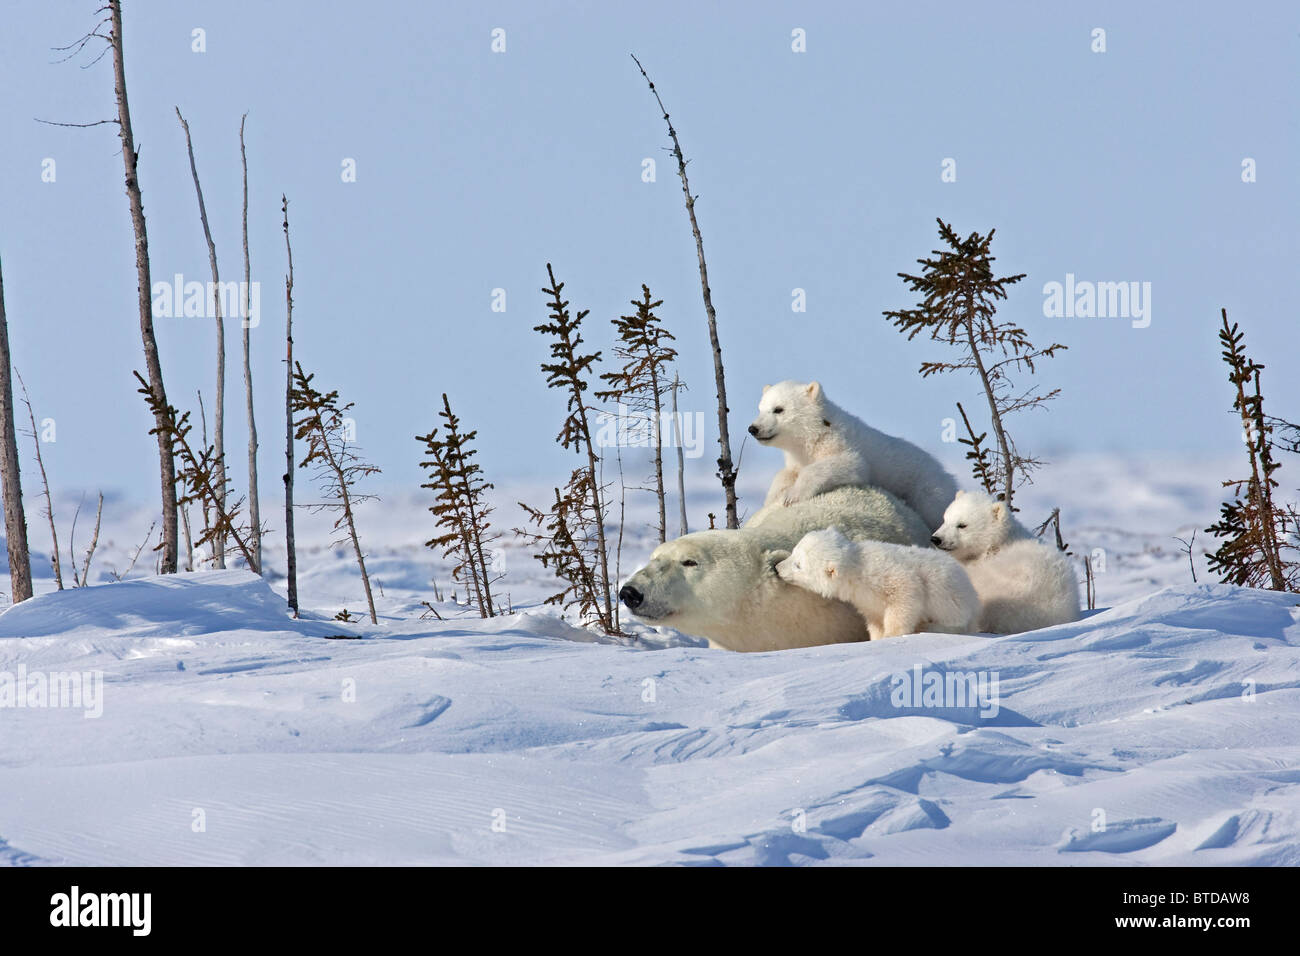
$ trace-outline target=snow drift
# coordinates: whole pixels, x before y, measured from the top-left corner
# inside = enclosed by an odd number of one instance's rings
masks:
[[[142,579],[39,596],[0,615],[0,675],[9,675],[11,697],[0,713],[0,864],[607,864],[1253,864],[1300,865],[1300,612],[1296,596],[1214,585],[1171,587],[1056,628],[1005,637],[915,634],[879,642],[747,655],[680,646],[659,649],[603,643],[545,613],[525,613],[489,621],[390,621],[379,626],[287,618],[280,597],[251,573],[228,571]],[[14,701],[20,672],[27,687],[99,673],[103,715],[56,699]],[[986,689],[979,699],[953,699],[961,686]]]

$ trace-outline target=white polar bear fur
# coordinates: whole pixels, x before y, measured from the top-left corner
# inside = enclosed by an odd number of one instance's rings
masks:
[[[930,529],[937,527],[958,486],[934,457],[914,444],[870,427],[829,400],[819,383],[784,382],[763,388],[758,415],[748,430],[761,443],[784,451],[786,464],[771,483],[765,504],[790,504],[842,486],[874,486],[893,493],[920,515]]]
[[[632,611],[641,620],[709,639],[711,646],[738,651],[762,651],[869,640],[866,622],[851,606],[786,583],[776,576],[773,565],[809,531],[836,525],[853,539],[879,539],[907,545],[929,540],[921,518],[888,493],[873,488],[842,488],[786,508],[762,510],[740,529],[695,532],[658,546],[646,564],[624,583],[642,594],[642,603]]]
[[[747,520],[743,528],[764,530],[766,547],[788,550],[808,531],[837,526],[853,540],[872,540],[904,544],[927,545],[930,539],[929,527],[918,514],[895,496],[879,488],[841,487],[798,503],[798,507],[775,504],[767,504]]]
[[[1080,613],[1077,575],[1064,553],[1037,540],[1016,520],[1004,503],[984,494],[959,492],[944,513],[944,521],[930,540],[962,563],[981,601],[980,631],[995,633],[1018,633],[1077,620]]]
[[[978,622],[982,605],[963,567],[950,556],[930,548],[871,541],[852,541],[835,528],[810,532],[798,542],[790,555],[775,566],[779,578],[824,596],[851,604],[866,619],[871,640],[921,632],[972,633]]]

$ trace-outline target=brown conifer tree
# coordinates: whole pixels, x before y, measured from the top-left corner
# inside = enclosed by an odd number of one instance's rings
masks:
[[[622,403],[650,424],[653,451],[653,476],[658,507],[658,541],[665,542],[667,525],[663,457],[663,401],[673,387],[667,370],[678,354],[668,343],[675,339],[663,326],[654,310],[662,305],[662,300],[653,300],[647,286],[642,284],[643,295],[640,300],[632,300],[636,313],[612,320],[620,340],[614,352],[625,363],[620,370],[601,374],[600,378],[610,384],[611,389],[594,393],[598,399]]]
[[[437,427],[416,440],[424,442],[428,458],[419,464],[429,472],[430,481],[420,486],[436,492],[436,503],[428,509],[437,517],[437,526],[446,530],[425,543],[427,547],[443,549],[443,556],[454,560],[453,579],[463,583],[472,591],[475,606],[482,617],[494,617],[497,611],[490,587],[500,578],[492,573],[493,555],[490,545],[501,536],[493,532],[487,518],[493,512],[486,499],[486,492],[494,486],[482,478],[482,468],[471,460],[478,452],[471,445],[478,431],[461,432],[459,419],[451,410],[447,394],[442,393],[443,408],[438,414],[443,420],[444,437],[439,438]]]
[[[300,364],[295,363],[294,388],[291,396],[293,412],[299,416],[294,422],[296,439],[307,442],[308,452],[298,467],[316,466],[316,476],[326,499],[310,506],[313,510],[330,510],[339,512],[334,524],[335,531],[345,530],[352,545],[359,568],[372,624],[378,624],[373,597],[355,519],[355,506],[362,502],[375,499],[375,495],[357,493],[355,486],[360,479],[381,472],[379,468],[362,460],[349,439],[346,413],[354,407],[352,403],[340,405],[337,391],[322,393],[311,384],[314,376],[305,374]]]
[[[1219,338],[1223,347],[1222,356],[1229,369],[1229,381],[1235,392],[1232,408],[1240,417],[1250,468],[1248,477],[1223,482],[1223,486],[1232,489],[1235,500],[1221,504],[1220,520],[1205,530],[1223,541],[1208,559],[1210,570],[1227,583],[1283,591],[1300,591],[1300,513],[1276,503],[1273,493],[1280,483],[1272,476],[1282,465],[1273,456],[1273,433],[1276,421],[1265,414],[1260,373],[1265,367],[1249,358],[1244,351],[1244,335],[1235,323],[1230,325],[1224,308]]]
[[[542,534],[516,529],[516,534],[544,549],[534,556],[566,583],[564,589],[547,602],[579,606],[582,616],[593,614],[600,627],[608,634],[619,633],[618,604],[613,600],[605,526],[606,504],[600,478],[600,462],[591,428],[592,409],[586,396],[589,375],[602,353],[582,353],[581,323],[590,310],[572,314],[562,296],[564,285],[556,280],[550,263],[546,266],[551,285],[543,290],[550,298],[549,321],[533,328],[551,339],[551,361],[540,366],[547,375],[548,387],[566,391],[568,412],[557,440],[560,445],[586,458],[585,463],[573,471],[563,493],[555,488],[555,503],[545,511],[520,503]]]
[[[1032,344],[1025,330],[1013,321],[997,321],[996,302],[1007,297],[1007,288],[1025,278],[1025,274],[995,277],[992,266],[996,258],[990,252],[995,229],[983,235],[973,232],[963,240],[950,225],[938,219],[939,233],[947,248],[932,251],[932,257],[917,260],[922,267],[920,274],[897,273],[911,290],[924,296],[914,309],[887,311],[883,313],[910,340],[925,331],[935,341],[957,348],[960,357],[954,362],[923,362],[919,370],[923,379],[937,373],[963,371],[976,373],[986,398],[997,447],[989,461],[980,456],[973,464],[979,477],[993,487],[1010,508],[1014,492],[1042,462],[1020,452],[1006,427],[1006,418],[1015,412],[1043,406],[1060,392],[1058,388],[1044,394],[1034,387],[1018,392],[1010,375],[1019,371],[1035,372],[1035,361],[1067,348],[1058,343],[1039,349]],[[978,474],[981,464],[990,469],[987,475]]]

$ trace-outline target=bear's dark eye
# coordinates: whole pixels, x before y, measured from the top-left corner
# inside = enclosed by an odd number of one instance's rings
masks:
[[[687,567],[696,567],[698,564],[698,562],[692,559],[686,559],[681,562],[682,566]]]
[[[958,529],[965,529],[968,525],[964,523],[959,523],[957,526]]]
[[[773,414],[782,414],[784,410],[783,407],[777,407],[773,409]]]

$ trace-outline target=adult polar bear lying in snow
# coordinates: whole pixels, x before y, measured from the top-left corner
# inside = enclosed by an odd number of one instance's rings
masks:
[[[747,430],[761,443],[784,451],[785,465],[772,482],[764,505],[791,504],[843,486],[875,486],[895,495],[920,515],[931,531],[938,526],[957,489],[956,482],[933,456],[909,441],[875,430],[830,401],[819,384],[785,381],[773,386],[764,386],[757,417]]]
[[[892,495],[875,488],[841,488],[788,507],[765,507],[738,530],[714,530],[691,533],[658,546],[645,566],[630,577],[620,591],[620,599],[641,620],[709,639],[711,646],[740,651],[762,651],[869,640],[866,621],[850,606],[780,580],[773,567],[809,531],[838,526],[850,539],[887,541],[898,544],[925,544],[930,532],[918,515]]]
[[[1015,519],[1004,503],[984,494],[958,491],[930,542],[950,554],[963,565],[981,601],[980,631],[995,633],[1017,633],[1077,620],[1080,613],[1077,576],[1063,552],[1039,542]]]

